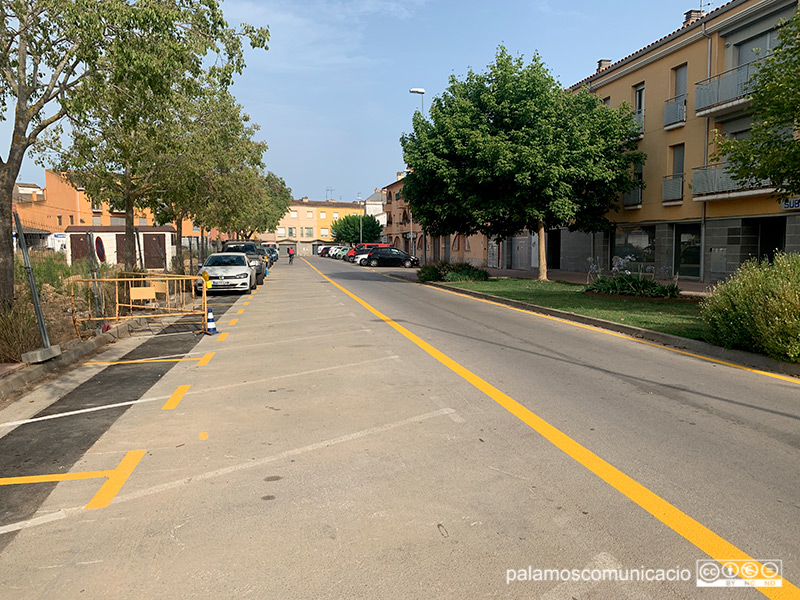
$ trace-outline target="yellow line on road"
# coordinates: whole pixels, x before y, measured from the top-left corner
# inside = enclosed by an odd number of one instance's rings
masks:
[[[115,470],[111,474],[101,488],[92,499],[85,507],[85,509],[95,509],[104,508],[108,506],[130,476],[146,452],[145,450],[129,451]]]
[[[207,440],[208,438],[208,433],[206,432],[200,432],[199,437],[200,440]]]
[[[171,410],[176,408],[184,396],[188,391],[191,387],[191,385],[180,385],[177,389],[170,397],[167,401],[162,407],[162,410]]]
[[[102,471],[98,471],[71,473],[45,475],[25,476],[0,478],[0,486],[7,485],[14,485],[34,483],[69,481],[108,477],[115,471],[113,470],[106,470]]]
[[[250,302],[249,301],[245,301],[243,304],[246,306],[250,304]]]
[[[198,366],[204,366],[208,364],[215,354],[215,352],[210,352],[212,353],[207,353],[201,358],[200,359],[198,363]]]
[[[201,360],[196,357],[192,358],[161,359],[147,359],[123,361],[101,362],[91,362],[83,363],[86,365],[111,365],[134,364],[162,363],[167,362],[183,362]]]
[[[238,322],[238,318],[234,318],[236,319],[232,319],[228,324],[231,326],[236,325]]]
[[[667,346],[651,341],[638,338],[625,334],[612,331],[595,326],[585,324],[537,312],[533,309],[525,309],[508,305],[497,301],[485,299],[438,287],[431,287],[436,290],[472,300],[516,311],[580,328],[598,332],[607,335],[662,349],[705,361],[730,367],[800,385],[800,379],[793,377],[756,369],[714,358]]]
[[[237,311],[237,314],[241,314],[244,313],[245,309],[242,308]]]
[[[229,334],[229,332],[223,332],[225,333],[221,333],[218,337],[217,340],[220,341],[220,342],[225,340]]]
[[[107,478],[107,480],[85,508],[90,509],[103,508],[108,506],[127,480],[146,452],[145,450],[129,451],[119,464],[116,469],[110,470],[30,476],[0,478],[0,486],[36,483],[70,481],[101,478]]]
[[[563,452],[600,478],[713,559],[721,562],[730,559],[747,560],[759,565],[761,572],[767,572],[760,563],[732,544],[586,448],[500,390],[467,369],[336,282],[305,261],[317,273],[438,361],[487,395],[513,415],[526,424]],[[800,590],[784,578],[782,588],[757,588],[762,594],[774,600],[800,599]]]

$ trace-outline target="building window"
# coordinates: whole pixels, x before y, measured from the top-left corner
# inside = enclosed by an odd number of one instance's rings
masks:
[[[59,215],[57,217],[58,226],[62,226],[62,217],[63,216]]]
[[[313,238],[313,227],[308,227],[304,228],[304,237],[309,238]]]
[[[328,238],[329,236],[329,230],[325,228],[322,228],[321,231],[321,237],[324,238]]]
[[[147,219],[144,217],[140,217],[139,220],[138,225],[141,226],[147,226]]]
[[[286,228],[284,227],[278,227],[277,230],[277,237],[282,238],[286,236]]]
[[[633,91],[634,96],[633,98],[634,118],[639,126],[640,132],[644,133],[644,121],[645,99],[645,83],[641,83],[634,86]]]
[[[700,277],[701,240],[701,228],[700,224],[681,224],[675,226],[675,266],[679,275],[686,277]]]
[[[201,229],[199,225],[197,223],[193,223],[193,224],[192,228],[193,232],[199,233]]]
[[[469,252],[470,250],[470,246],[469,239],[470,238],[465,236],[465,241],[464,248],[465,252]]]
[[[288,237],[291,238],[295,238],[296,236],[296,228],[294,227],[289,227],[288,230]]]
[[[307,217],[308,219],[312,219],[313,217],[313,211],[307,211]]]
[[[339,218],[339,213],[337,212],[333,212],[333,219],[335,220]]]
[[[452,245],[452,250],[454,251],[458,251],[459,249],[459,240],[460,236],[455,234]]]
[[[91,207],[92,211],[98,212],[102,211],[102,206],[101,202],[93,200],[91,202]]]
[[[602,103],[606,106],[610,107],[611,105],[611,97],[609,96],[604,98],[603,97]]]
[[[293,218],[297,218],[298,214],[296,210],[292,210],[290,213],[290,217]]]
[[[92,220],[92,224],[94,227],[98,227],[102,225],[102,221],[100,216],[93,216]]]
[[[634,227],[618,227],[613,240],[612,255],[622,257],[632,256],[634,260],[629,263],[628,268],[633,271],[641,268],[646,271],[647,267],[653,267],[655,259],[655,226],[638,226]]]
[[[125,217],[117,217],[113,216],[111,217],[110,218],[110,225],[113,226],[125,226]]]
[[[321,219],[325,219],[326,217],[326,211],[321,211],[320,213],[320,217]]]

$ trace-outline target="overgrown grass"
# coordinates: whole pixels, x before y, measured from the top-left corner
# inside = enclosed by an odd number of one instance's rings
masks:
[[[584,294],[586,286],[582,285],[558,282],[541,282],[537,280],[521,279],[492,279],[485,282],[461,282],[447,284],[451,287],[475,291],[610,321],[694,339],[704,339],[704,324],[701,318],[699,305],[695,303],[645,302],[631,300],[589,297]]]

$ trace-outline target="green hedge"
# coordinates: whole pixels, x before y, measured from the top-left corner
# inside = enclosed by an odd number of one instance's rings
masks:
[[[745,263],[728,280],[715,286],[710,295],[701,305],[701,314],[707,328],[706,336],[709,341],[720,346],[758,352],[779,360],[790,362],[800,362],[800,253],[777,253],[772,263],[753,259]]]
[[[445,281],[449,282],[460,281],[485,281],[489,279],[489,273],[466,262],[456,263],[451,263],[443,261],[423,266],[417,272],[419,281],[423,282],[434,281]]]

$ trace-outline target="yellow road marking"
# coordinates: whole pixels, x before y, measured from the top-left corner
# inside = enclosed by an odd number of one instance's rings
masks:
[[[221,333],[218,337],[217,340],[220,341],[220,342],[225,340],[229,334],[229,332],[223,332],[225,333]]]
[[[579,323],[562,318],[536,312],[534,309],[525,309],[507,305],[501,302],[475,297],[452,290],[435,287],[430,288],[436,290],[472,300],[500,307],[546,319],[597,332],[607,335],[662,349],[687,356],[714,363],[793,383],[800,385],[800,379],[793,377],[756,369],[718,359],[663,345],[655,342],[608,330],[595,326]]]
[[[241,314],[244,313],[245,309],[242,308],[237,311],[237,314]]]
[[[572,458],[712,558],[720,562],[729,559],[749,560],[763,569],[762,565],[738,548],[586,448],[510,397],[385,315],[357,296],[322,273],[306,261],[317,273],[445,366],[480,390],[563,452]],[[782,588],[757,588],[763,595],[775,600],[782,600],[800,597],[800,590],[784,578]]]
[[[146,452],[145,450],[129,451],[116,468],[111,470],[29,476],[0,478],[0,486],[34,483],[72,481],[99,478],[108,478],[85,508],[89,509],[104,508],[110,503],[127,480]]]
[[[249,301],[245,301],[243,304],[246,306],[250,304],[250,302]]]
[[[215,352],[210,352],[212,353],[207,353],[199,360],[198,365],[199,366],[204,366],[208,364],[215,354]]]
[[[162,410],[171,410],[176,408],[184,396],[188,391],[192,385],[180,385],[177,389],[170,397],[167,401],[162,407]]]
[[[206,432],[200,432],[199,437],[200,440],[207,440],[208,438],[208,433]]]
[[[198,360],[203,360],[196,357],[192,357],[188,358],[164,359],[146,359],[123,361],[101,362],[91,362],[83,363],[86,365],[110,365],[133,364],[161,363],[166,362],[184,362]]]
[[[232,326],[237,324],[238,322],[238,318],[234,318],[236,319],[232,319],[228,324]]]
[[[250,299],[252,300],[254,297],[252,294],[249,296],[249,300]]]
[[[84,508],[87,509],[95,509],[104,508],[108,506],[135,469],[139,462],[146,452],[145,450],[128,452],[118,466],[108,478],[101,488]]]

